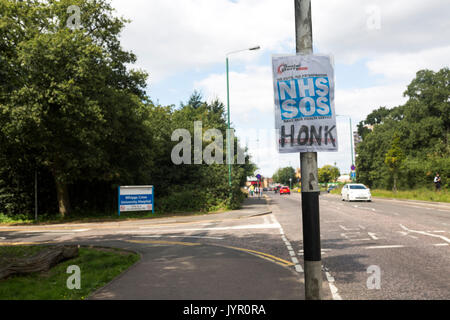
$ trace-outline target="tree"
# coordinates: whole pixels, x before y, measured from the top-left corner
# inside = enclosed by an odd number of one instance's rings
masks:
[[[385,156],[385,160],[384,161],[393,175],[393,191],[397,193],[397,184],[398,174],[401,166],[404,159],[404,154],[401,148],[401,142],[400,137],[396,136],[393,140],[391,147],[387,152]]]
[[[118,38],[126,20],[112,16],[113,8],[105,1],[80,0],[76,1],[32,1],[24,5],[21,1],[2,1],[0,6],[11,14],[1,19],[1,28],[20,32],[8,32],[0,48],[7,53],[7,64],[17,77],[10,76],[13,86],[2,83],[0,100],[2,119],[2,132],[8,139],[12,148],[20,149],[34,158],[35,165],[48,168],[54,178],[60,215],[70,214],[71,207],[68,186],[82,176],[96,177],[109,171],[108,153],[105,147],[111,144],[107,141],[116,139],[114,129],[119,118],[133,117],[134,110],[139,109],[139,99],[143,98],[146,78],[146,73],[127,69],[126,65],[135,62],[136,58],[133,54],[122,50]],[[82,11],[81,30],[72,30],[66,27],[68,17],[67,8],[74,4],[78,5]]]
[[[444,68],[436,72],[429,70],[421,70],[417,72],[416,76],[408,86],[404,94],[408,97],[408,101],[403,105],[389,109],[389,115],[383,113],[377,117],[370,116],[364,122],[375,122],[374,129],[367,134],[358,146],[357,153],[358,180],[372,187],[381,188],[392,188],[396,189],[400,187],[410,188],[421,187],[432,184],[433,172],[440,172],[444,176],[450,174],[450,147],[448,142],[450,137],[450,124],[449,120],[450,110],[450,68]],[[398,175],[401,169],[402,174]]]
[[[285,167],[277,170],[272,177],[272,178],[275,182],[280,183],[284,185],[289,185],[291,181],[295,181],[295,169],[292,167]]]
[[[335,182],[338,178],[340,175],[340,171],[336,166],[326,165],[321,168],[318,169],[318,174],[319,182],[324,183],[328,183],[331,181]]]

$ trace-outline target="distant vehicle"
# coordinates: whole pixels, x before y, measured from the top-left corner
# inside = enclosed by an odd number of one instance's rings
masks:
[[[268,188],[263,188],[263,191],[268,191]]]
[[[289,194],[290,196],[290,191],[289,187],[285,186],[283,187],[281,187],[280,190],[280,195],[283,194]]]
[[[342,201],[366,201],[370,202],[371,200],[371,196],[370,189],[365,186],[366,185],[360,184],[347,184],[342,188],[341,195]]]
[[[327,190],[328,193],[332,192],[330,191],[332,190],[338,187],[336,186],[338,185],[330,185]]]

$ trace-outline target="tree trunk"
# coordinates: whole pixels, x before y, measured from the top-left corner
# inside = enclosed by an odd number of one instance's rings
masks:
[[[58,205],[59,209],[59,212],[62,217],[64,217],[69,214],[71,210],[70,205],[70,200],[68,190],[67,183],[63,182],[56,174],[54,174],[54,178],[56,187]]]
[[[73,245],[71,246],[58,246],[54,247],[44,250],[29,258],[19,259],[14,260],[9,263],[4,267],[0,267],[0,279],[3,279],[15,274],[26,274],[30,273],[46,271],[55,265],[62,261],[73,258],[78,256],[78,246]]]
[[[393,192],[396,193],[397,193],[397,173],[394,173],[393,178]]]

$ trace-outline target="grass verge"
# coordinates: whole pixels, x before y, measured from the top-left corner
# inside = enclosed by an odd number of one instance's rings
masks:
[[[0,300],[82,300],[86,298],[93,292],[99,288],[104,286],[135,263],[140,259],[139,255],[117,249],[93,248],[82,248],[79,249],[79,256],[61,263],[55,266],[46,273],[37,273],[26,275],[16,275],[0,281]],[[23,257],[30,256],[45,248],[47,246],[18,246],[8,247],[0,246],[0,257],[4,257],[0,262],[5,263],[7,257]],[[71,265],[76,265],[80,267],[81,273],[81,289],[67,289],[67,280],[70,275],[66,273],[67,269]]]
[[[439,192],[432,190],[427,189],[405,190],[400,190],[395,193],[391,190],[371,189],[371,193],[373,197],[389,198],[394,199],[398,199],[417,200],[421,201],[442,202],[450,203],[450,192],[444,189]],[[336,194],[340,195],[342,187],[337,188],[332,190],[330,194]]]

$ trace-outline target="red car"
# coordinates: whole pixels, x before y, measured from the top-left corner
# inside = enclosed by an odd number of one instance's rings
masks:
[[[290,196],[290,191],[289,187],[281,187],[280,192],[279,191],[280,195],[283,194],[289,194]]]

